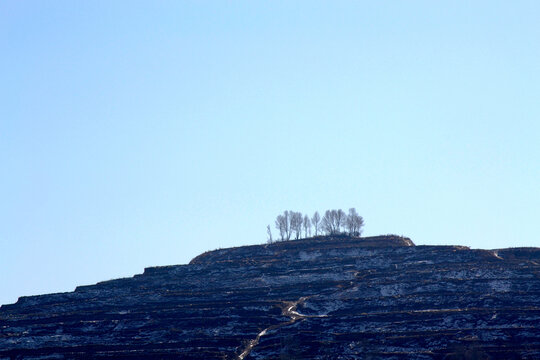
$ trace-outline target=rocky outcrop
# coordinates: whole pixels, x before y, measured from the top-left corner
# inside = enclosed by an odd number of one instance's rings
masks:
[[[0,307],[0,359],[80,359],[84,358],[159,359],[500,359],[540,359],[540,249],[530,248],[487,250],[474,250],[460,246],[415,246],[409,239],[395,236],[352,238],[340,236],[318,238],[218,250],[202,254],[186,265],[147,268],[142,275],[80,287],[73,292],[20,298],[17,303]]]

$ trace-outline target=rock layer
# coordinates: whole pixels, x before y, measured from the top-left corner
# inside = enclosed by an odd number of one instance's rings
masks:
[[[218,250],[202,254],[186,265],[147,268],[142,275],[80,287],[73,292],[20,298],[17,303],[0,307],[0,359],[76,359],[80,358],[163,359],[510,359],[540,359],[540,248],[474,250],[460,246],[415,246],[409,239],[395,236],[360,238],[335,236]]]

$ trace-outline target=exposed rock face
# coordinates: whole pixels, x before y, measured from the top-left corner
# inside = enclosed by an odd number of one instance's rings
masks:
[[[74,292],[20,298],[17,303],[0,307],[0,359],[74,359],[78,358],[167,359],[516,359],[540,359],[540,249],[530,248],[494,250],[474,250],[458,246],[415,246],[409,239],[391,236],[360,239],[343,237],[311,239],[219,250],[200,255],[188,265],[149,268],[141,275],[77,288]]]

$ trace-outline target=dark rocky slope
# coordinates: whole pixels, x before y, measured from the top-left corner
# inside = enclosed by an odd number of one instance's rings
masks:
[[[147,268],[142,275],[77,288],[74,292],[20,298],[17,303],[0,307],[0,359],[76,359],[80,358],[159,359],[528,359],[540,359],[540,248],[474,250],[459,246],[415,246],[409,239],[391,236],[369,238],[328,237],[218,250],[199,255],[188,265]]]

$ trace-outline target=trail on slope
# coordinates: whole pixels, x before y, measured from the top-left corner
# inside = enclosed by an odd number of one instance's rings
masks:
[[[303,320],[307,318],[315,318],[326,317],[329,315],[308,315],[302,314],[296,311],[298,305],[303,303],[310,297],[302,297],[295,301],[291,301],[283,302],[282,315],[290,317],[292,319],[289,321],[270,326],[264,329],[258,333],[255,339],[249,341],[245,348],[237,358],[237,360],[242,360],[249,355],[252,350],[259,342],[261,337],[265,335],[270,331],[286,326],[290,325],[300,320]]]

